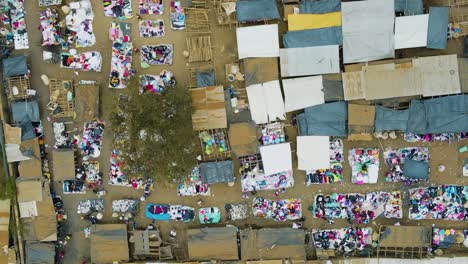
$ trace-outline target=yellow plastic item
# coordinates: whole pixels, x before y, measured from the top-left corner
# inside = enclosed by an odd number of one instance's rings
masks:
[[[294,31],[312,29],[326,28],[329,27],[341,26],[342,22],[341,17],[341,12],[332,12],[334,13],[318,14],[292,14],[288,15],[288,31]]]

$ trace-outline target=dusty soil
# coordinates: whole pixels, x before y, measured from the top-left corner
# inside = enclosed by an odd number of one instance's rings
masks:
[[[97,40],[96,46],[78,51],[96,50],[101,52],[103,60],[102,71],[98,73],[81,71],[77,77],[72,70],[62,69],[57,65],[45,64],[42,60],[41,34],[37,27],[39,20],[38,13],[40,9],[36,1],[26,1],[27,21],[31,47],[27,52],[32,72],[32,86],[37,89],[42,112],[46,140],[49,146],[53,146],[52,124],[46,120],[47,111],[45,107],[49,99],[48,90],[41,82],[40,75],[45,73],[51,78],[82,80],[97,80],[101,85],[100,91],[101,119],[107,122],[119,93],[128,93],[129,89],[139,89],[136,85],[123,90],[114,90],[107,88],[110,67],[111,45],[108,35],[108,31],[112,18],[105,17],[101,1],[92,1],[95,17],[93,25]],[[345,180],[344,184],[305,186],[305,175],[303,171],[295,171],[296,187],[288,189],[286,193],[281,194],[279,198],[300,197],[303,201],[303,214],[306,218],[305,227],[309,229],[314,228],[337,228],[346,226],[345,221],[338,221],[332,226],[321,220],[313,219],[307,207],[311,205],[314,195],[320,192],[326,193],[335,192],[364,192],[376,190],[407,190],[403,184],[385,183],[383,175],[386,169],[382,159],[380,173],[379,184],[359,186],[352,184],[350,180],[350,168],[346,162],[344,170]],[[404,142],[401,138],[397,140],[362,142],[345,142],[345,154],[350,147],[400,147],[422,145],[430,147],[431,161],[431,184],[468,184],[468,180],[461,178],[462,161],[467,155],[458,155],[457,148],[467,143],[426,143],[416,144]],[[175,54],[172,66],[152,66],[147,69],[141,69],[139,54],[133,56],[133,65],[137,70],[137,74],[147,73],[158,74],[163,69],[174,71],[179,86],[186,87],[188,82],[188,66],[182,54],[185,49],[185,37],[189,34],[184,31],[173,31],[169,29],[169,1],[165,0],[165,11],[162,16],[154,15],[143,16],[143,19],[154,19],[163,18],[166,23],[166,36],[162,38],[139,38],[136,16],[126,21],[132,23],[132,34],[134,46],[139,47],[144,44],[174,43]],[[68,220],[72,238],[67,247],[64,263],[77,263],[90,257],[89,240],[84,239],[83,228],[89,224],[81,219],[75,212],[78,200],[95,197],[93,192],[83,195],[62,195],[68,214]],[[236,61],[235,27],[217,26],[214,22],[214,14],[212,10],[212,37],[214,44],[214,65],[216,69],[218,82],[224,83],[224,64]],[[241,196],[239,179],[233,188],[222,184],[212,186],[212,196],[200,198],[204,201],[204,206],[217,206],[223,208],[225,203],[246,202]],[[189,197],[178,197],[176,193],[176,185],[157,181],[155,190],[147,200],[147,202],[182,204],[197,208],[197,198]],[[107,205],[104,222],[108,223],[112,222],[110,205],[113,199],[136,198],[142,195],[142,191],[136,191],[130,188],[110,186],[104,185],[108,193],[105,199]],[[106,128],[103,148],[99,159],[106,183],[109,168],[109,159],[111,151],[112,131]],[[184,229],[201,226],[197,221],[188,224],[169,222],[157,223],[166,238],[170,227],[176,227],[181,240],[185,235]],[[430,227],[434,222],[437,226],[458,228],[467,227],[467,223],[444,221],[429,221],[409,222],[406,214],[401,224],[425,225]],[[461,52],[461,41],[451,41],[448,51],[425,51],[421,53],[417,50],[406,51],[405,56]],[[260,226],[290,226],[292,223],[278,223],[271,221],[261,220],[251,217],[244,221],[235,222],[236,226],[243,227],[254,224]],[[137,219],[138,227],[152,222],[144,217],[145,202],[140,205],[140,213]],[[396,220],[377,219],[371,225],[396,223]],[[295,128],[288,127],[288,134],[293,145],[295,141]],[[273,191],[261,191],[257,195],[274,199]],[[438,173],[435,167],[442,163],[449,169],[444,173]],[[138,11],[138,1],[134,0],[132,4],[135,15]],[[55,186],[56,193],[61,193],[61,186]],[[74,123],[77,127],[82,128],[83,123]]]

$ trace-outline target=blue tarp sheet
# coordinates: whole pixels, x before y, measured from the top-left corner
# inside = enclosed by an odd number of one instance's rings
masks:
[[[170,219],[169,208],[171,207],[167,204],[147,204],[146,207],[145,214],[146,218],[163,221],[169,221]]]
[[[405,16],[423,14],[423,0],[395,0],[395,11],[398,12],[403,12]]]
[[[226,160],[228,161],[210,162],[200,163],[200,171],[203,184],[225,183],[232,182],[234,181],[233,169],[234,170],[233,164],[231,160]]]
[[[405,131],[407,130],[407,126],[409,115],[409,110],[395,110],[381,106],[377,105],[376,107],[375,124],[375,132],[393,131],[391,130]]]
[[[23,55],[19,55],[21,56],[10,57],[10,58],[3,59],[3,78],[6,79],[13,76],[25,75],[28,73],[27,64],[27,57]]]
[[[283,35],[283,42],[284,48],[289,48],[308,47],[330,45],[342,45],[343,40],[341,27],[330,27],[328,28],[314,29],[308,30],[290,31]]]
[[[448,7],[430,7],[429,14],[428,31],[427,44],[427,48],[436,49],[447,49],[447,40],[449,17],[449,11]]]
[[[12,118],[12,122],[16,124],[20,123],[21,122],[27,117],[32,121],[30,122],[38,122],[40,121],[40,117],[38,103],[38,102],[34,100],[32,101],[27,101],[15,102],[11,104]]]
[[[300,136],[347,136],[346,126],[347,116],[347,106],[345,102],[341,101],[341,102],[328,103],[310,107],[305,109],[305,111],[297,116],[297,122]]]
[[[280,16],[277,4],[277,0],[241,0],[237,2],[236,6],[237,12],[237,21],[242,22],[269,20],[279,19]]]
[[[407,126],[407,130],[406,132],[418,133],[419,134],[424,134],[426,129],[426,115],[424,107],[424,104],[422,100],[412,100],[410,105]]]
[[[323,0],[319,1],[315,0],[303,0],[303,1],[299,3],[299,7],[301,15],[302,14],[322,14],[341,11],[341,0]]]

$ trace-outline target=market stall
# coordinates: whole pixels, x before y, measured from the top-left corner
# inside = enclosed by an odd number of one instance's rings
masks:
[[[140,52],[141,54],[141,64],[143,68],[147,68],[148,66],[155,65],[171,65],[172,63],[174,50],[173,48],[173,44],[161,44],[157,45],[143,45]]]
[[[417,258],[422,259],[430,246],[431,242],[431,232],[430,228],[422,226],[400,226],[392,225],[386,226],[382,225],[379,229],[379,234],[377,244],[377,257],[381,257],[385,256],[392,257],[407,256],[410,258]]]
[[[112,47],[111,68],[110,75],[110,81],[109,88],[113,88],[120,89],[126,88],[128,82],[133,72],[131,67],[132,59],[133,45],[130,38],[131,32],[131,27],[129,23],[116,22],[112,22],[110,30],[110,38],[113,42]]]
[[[177,194],[180,196],[195,196],[199,195],[208,196],[210,195],[210,189],[208,184],[203,184],[201,177],[200,170],[201,169],[197,166],[192,169],[191,175],[190,175],[184,179],[182,179],[178,186],[177,190]]]
[[[130,261],[127,225],[125,224],[98,224],[92,226],[90,229],[91,233],[91,237],[89,245],[90,251],[90,262],[98,264],[99,263],[124,263]]]
[[[432,250],[441,249],[452,249],[455,247],[461,247],[462,250],[468,248],[468,229],[445,229],[441,228],[433,227],[432,232]]]
[[[94,18],[91,2],[88,0],[82,0],[77,2],[73,2],[69,4],[71,10],[66,17],[66,23],[67,29],[73,32],[72,36],[68,38],[69,45],[75,42],[75,46],[78,48],[88,47],[93,46],[96,42],[96,38],[94,34],[92,25]]]
[[[344,152],[343,139],[330,139],[329,158],[330,164],[330,168],[322,168],[315,170],[306,170],[306,183],[308,186],[312,184],[327,184],[339,182],[343,182],[343,172]]]
[[[254,216],[261,218],[270,219],[283,222],[283,221],[300,219],[302,216],[302,204],[300,199],[286,199],[274,201],[275,200],[270,200],[259,197],[253,199],[252,205],[252,209]]]
[[[65,180],[62,182],[63,192],[65,194],[85,194],[86,192],[86,187],[84,184],[84,182],[76,180]]]
[[[147,74],[139,76],[140,89],[139,90],[140,94],[148,92],[156,94],[160,94],[167,90],[166,89],[174,86],[176,81],[174,75],[171,71],[164,70],[158,75],[151,75]]]
[[[79,70],[86,71],[91,71],[100,72],[102,65],[102,57],[100,52],[96,51],[90,51],[77,54],[73,55],[69,53],[61,53],[61,67],[64,68]]]
[[[237,241],[237,228],[232,226],[227,227],[217,227],[211,228],[191,229],[187,230],[188,256],[190,260],[239,260]]]
[[[13,37],[14,46],[16,50],[29,49],[28,33],[26,28],[24,0],[18,0],[12,1],[8,1],[8,5],[10,9],[10,19],[11,29]]]
[[[97,161],[91,161],[87,160],[82,162],[81,167],[83,169],[84,177],[86,178],[86,182],[91,186],[100,185],[102,182],[102,177],[99,171],[99,162]]]
[[[284,124],[280,122],[272,122],[274,123],[269,123],[261,126],[261,141],[262,145],[267,145],[283,143],[286,141],[286,135],[284,129]]]
[[[217,129],[212,129],[204,130],[199,132],[198,137],[200,141],[200,145],[202,149],[202,154],[203,160],[223,159],[230,157],[231,152],[229,143],[229,139],[228,134],[225,128],[219,128]],[[219,118],[221,122],[226,122],[225,116]],[[194,122],[193,117],[195,113],[192,116],[192,123]],[[211,122],[214,120],[210,120],[210,124]]]
[[[408,147],[394,150],[388,148],[384,153],[385,162],[390,170],[386,174],[386,182],[412,182],[427,181],[429,178],[429,149],[425,147]]]
[[[121,199],[119,200],[113,200],[112,203],[112,212],[114,213],[118,213],[124,215],[128,214],[129,213],[133,213],[137,212],[139,203],[138,202],[137,200],[125,199]]]
[[[79,147],[81,151],[81,155],[85,156],[89,156],[92,158],[97,158],[100,156],[104,131],[105,126],[103,122],[97,120],[84,124],[83,135]]]
[[[139,13],[143,15],[144,14],[155,14],[162,15],[164,10],[163,1],[164,0],[139,0]]]
[[[184,30],[185,28],[185,21],[186,19],[184,9],[181,4],[181,1],[179,1],[171,0],[170,16],[171,28],[171,29],[176,30]]]
[[[80,200],[77,206],[77,213],[80,214],[87,214],[95,212],[103,212],[105,207],[104,206],[104,200],[102,199],[92,199],[88,200]]]
[[[54,143],[54,148],[58,149],[63,148],[71,148],[71,138],[69,132],[67,131],[66,124],[63,122],[55,122],[53,123]]]
[[[177,221],[190,222],[194,220],[195,216],[195,209],[191,207],[179,205],[159,204],[152,204],[148,203],[146,206],[145,216],[150,219],[162,221],[166,221],[173,220]]]
[[[133,17],[133,13],[131,5],[131,0],[103,0],[104,12],[105,16],[112,17],[120,19],[125,19]]]
[[[72,80],[65,80],[49,79],[49,86],[50,100],[46,107],[51,111],[51,115],[55,118],[69,118],[74,116],[74,86]]]
[[[247,218],[248,218],[249,215],[248,210],[249,209],[247,204],[226,204],[225,206],[225,210],[227,214],[227,219],[230,221],[243,220]]]
[[[165,25],[164,20],[160,19],[156,20],[141,20],[139,23],[139,31],[140,37],[161,37],[165,36]]]
[[[59,16],[57,10],[48,8],[47,9],[39,13],[40,24],[39,28],[42,32],[42,46],[58,45],[62,45],[62,48],[67,48],[67,42],[63,38],[61,32],[61,28],[59,22]]]
[[[335,251],[339,255],[344,255],[348,256],[353,253],[357,251],[362,251],[371,247],[372,241],[372,228],[344,228],[342,229],[336,229],[324,230],[314,229],[311,231],[311,235],[315,249],[322,249],[326,250],[331,249]]]
[[[350,165],[352,169],[352,173],[351,178],[353,183],[358,184],[373,183],[377,183],[379,171],[379,149],[368,149],[354,148],[349,150],[349,154],[348,159]]]
[[[219,223],[221,220],[221,213],[218,207],[211,207],[207,208],[200,208],[198,211],[199,220],[201,224],[206,224]]]
[[[52,153],[52,172],[53,180],[57,182],[68,180],[75,180],[75,164],[74,151],[71,149],[54,149]]]

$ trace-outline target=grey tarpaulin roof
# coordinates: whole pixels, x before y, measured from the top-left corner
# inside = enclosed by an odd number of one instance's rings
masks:
[[[15,102],[11,104],[12,118],[12,122],[15,123],[19,123],[27,116],[33,122],[38,122],[40,121],[40,117],[38,103],[35,99],[31,101],[27,101]]]
[[[196,70],[196,77],[197,87],[199,88],[211,86],[215,86],[216,85],[215,78],[215,74],[214,69],[208,69],[206,70]]]
[[[279,19],[280,16],[276,0],[238,0],[236,4],[237,14],[237,21],[242,22],[254,21],[267,20]]]
[[[449,11],[448,7],[430,7],[429,12],[428,32],[427,41],[427,48],[436,49],[447,49],[447,40],[449,17]]]
[[[191,260],[238,260],[237,231],[236,227],[230,226],[232,227],[220,227],[196,229],[191,229],[187,230],[188,255]]]
[[[412,100],[410,106],[409,110],[409,114],[407,126],[407,132],[417,133],[420,134],[424,134],[426,130],[426,115],[424,107],[424,104],[422,100]]]
[[[321,14],[335,12],[339,12],[341,9],[341,0],[323,0],[319,1],[315,0],[303,0],[303,1],[299,3],[299,7],[301,15],[302,14]]]
[[[3,78],[6,79],[9,77],[28,74],[26,73],[28,72],[27,65],[27,57],[23,55],[19,55],[21,56],[10,57],[5,59],[3,59]]]
[[[398,12],[404,12],[405,16],[423,14],[423,0],[395,0],[395,11]]]
[[[327,136],[346,136],[347,134],[346,128],[347,112],[347,106],[345,102],[341,101],[342,102],[337,102],[318,105],[310,107],[305,109],[304,113],[298,115],[297,120],[300,136],[310,136],[314,135]]]
[[[324,79],[327,77],[325,76],[324,75],[323,82],[323,89],[325,102],[341,101],[344,100],[343,82],[340,80],[330,80]]]
[[[308,47],[328,45],[342,45],[343,40],[341,27],[330,27],[328,28],[314,29],[308,30],[290,31],[283,35],[283,42],[284,48],[289,48]]]
[[[380,132],[393,130],[406,131],[407,129],[407,125],[409,114],[409,110],[395,110],[381,106],[377,105],[376,107],[375,124],[375,131]]]
[[[21,140],[24,141],[32,139],[36,137],[33,126],[29,117],[26,114],[19,124],[19,127],[21,127]]]
[[[234,181],[233,170],[234,169],[233,164],[231,160],[226,160],[228,161],[210,162],[200,163],[200,170],[203,184],[225,183]]]
[[[55,247],[53,243],[27,243],[26,246],[26,264],[54,264],[55,262]]]

